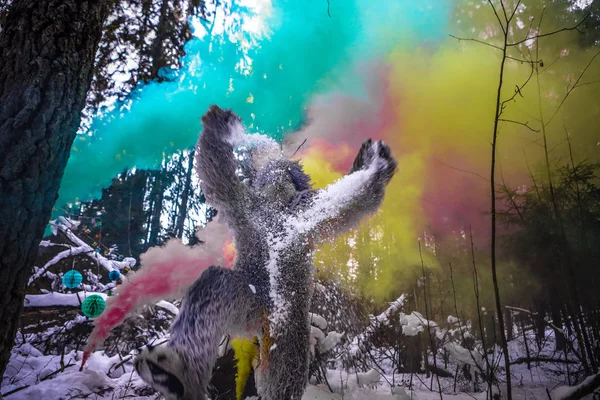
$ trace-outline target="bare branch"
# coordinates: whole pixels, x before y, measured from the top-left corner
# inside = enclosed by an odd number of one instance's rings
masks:
[[[522,85],[516,85],[515,92],[511,97],[506,100],[502,101],[501,106],[501,110],[498,116],[502,115],[502,113],[504,110],[506,106],[506,104],[514,100],[517,95],[520,95],[522,98],[521,90],[528,84],[532,77],[535,69],[533,68],[532,67],[530,74]]]
[[[506,8],[504,5],[503,0],[500,0],[500,4],[502,9],[506,24],[506,28],[508,31],[509,25],[509,20],[507,15]],[[491,1],[489,1],[490,3],[491,5]]]
[[[513,361],[511,361],[511,365],[527,363],[534,362],[544,362],[553,363],[574,364],[578,364],[579,362],[578,360],[574,360],[566,359],[559,358],[559,359],[541,356],[537,357],[521,357]]]
[[[517,4],[515,6],[511,15],[508,19],[507,24],[509,24],[511,22],[515,15],[518,10],[519,7],[522,0],[518,0]]]
[[[524,123],[518,121],[506,119],[499,119],[499,121],[517,124],[525,127],[534,132],[538,132],[540,131],[539,129],[535,129],[531,127],[528,125],[528,121]]]
[[[477,39],[471,38],[463,38],[455,36],[451,34],[449,36],[456,39],[460,41],[471,41],[479,43],[493,48],[501,51],[504,50],[500,47]]]
[[[576,26],[564,28],[547,33],[527,37],[519,41],[511,43],[507,43],[507,47],[516,46],[530,40],[537,39],[549,36],[554,35],[561,32],[577,30],[580,33],[584,33],[578,29],[585,21],[589,16],[591,14],[587,14]]]
[[[290,158],[294,157],[295,155],[300,149],[307,141],[306,137],[304,140],[298,147],[295,151]]]
[[[440,160],[436,158],[434,160],[439,163],[446,167],[454,170],[471,174],[476,176],[482,179],[487,182],[490,182],[489,179],[473,171],[471,171],[452,166],[447,164]]]
[[[508,59],[522,63],[526,63],[531,65],[536,64],[540,64],[543,62],[540,60],[532,60],[522,59],[510,56],[507,55],[506,58]]]
[[[578,84],[574,87],[580,87],[593,84],[600,83],[600,80],[595,80],[597,81],[592,81],[579,84]]]
[[[506,34],[506,31],[504,25],[501,20],[499,15],[491,0],[488,0],[488,2],[492,8],[493,11],[498,21],[499,25],[501,28],[503,33]]]
[[[561,102],[553,114],[548,120],[546,125],[549,125],[558,112],[574,89],[583,85],[582,83],[580,86],[579,82],[583,77],[586,72],[600,54],[600,51],[593,56],[581,73],[571,88],[567,92],[563,98]],[[589,82],[592,83],[594,82]]]
[[[547,71],[560,59],[560,55],[556,57],[550,64],[546,65],[540,64],[541,67],[544,68],[543,70],[539,72],[540,74],[540,75]]]

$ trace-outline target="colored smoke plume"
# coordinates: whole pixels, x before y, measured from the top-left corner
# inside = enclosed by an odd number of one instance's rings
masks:
[[[117,326],[131,313],[143,305],[147,305],[160,300],[182,297],[185,292],[206,269],[212,265],[225,265],[222,251],[226,242],[230,239],[230,234],[225,225],[215,220],[198,232],[198,237],[202,243],[192,247],[184,245],[179,239],[171,239],[163,246],[151,248],[140,256],[141,262],[141,269],[135,273],[129,273],[125,282],[115,290],[114,295],[108,298],[105,311],[94,320],[94,328],[88,340],[82,361],[82,367],[91,353],[108,337],[110,330]]]

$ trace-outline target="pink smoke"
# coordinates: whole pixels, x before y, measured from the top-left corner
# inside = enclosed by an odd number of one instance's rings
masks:
[[[422,199],[422,204],[430,230],[439,237],[457,234],[462,230],[468,235],[471,228],[475,237],[487,237],[490,229],[489,210],[490,193],[488,177],[478,173],[477,167],[458,157],[451,157],[451,154],[443,154],[444,160],[431,156],[427,161],[425,184]]]
[[[82,366],[84,365],[91,352],[108,337],[110,330],[122,322],[128,314],[132,312],[138,305],[150,302],[168,296],[184,287],[188,287],[195,279],[216,260],[199,260],[175,258],[166,262],[154,264],[152,269],[148,270],[143,274],[137,274],[130,281],[125,283],[117,296],[110,297],[107,302],[107,308],[95,321],[95,327],[89,338],[83,355]]]
[[[346,172],[363,140],[369,138],[377,140],[388,138],[394,134],[391,128],[398,123],[397,111],[399,99],[389,90],[390,68],[384,64],[370,64],[362,67],[358,74],[363,77],[364,85],[364,93],[359,96],[348,95],[346,90],[319,95],[313,98],[307,112],[308,123],[300,130],[287,137],[284,141],[284,149],[291,155],[305,139],[306,143],[296,155],[300,157],[314,147],[325,148],[328,158],[333,157],[332,167],[341,172]]]
[[[192,247],[187,246],[178,240],[171,240],[163,246],[152,248],[140,256],[142,268],[137,273],[128,275],[126,282],[116,290],[114,295],[108,299],[106,309],[94,322],[94,329],[91,334],[83,354],[82,367],[91,354],[108,336],[111,330],[118,325],[131,313],[140,306],[168,298],[181,296],[210,265],[224,265],[223,259],[224,243],[231,239],[228,229],[216,220],[209,224],[197,235],[203,244]],[[232,263],[227,262],[226,266],[231,267]]]

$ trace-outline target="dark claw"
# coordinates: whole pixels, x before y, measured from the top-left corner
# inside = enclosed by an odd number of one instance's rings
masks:
[[[391,150],[388,145],[382,141],[380,142],[379,151],[379,155],[380,157],[385,159],[388,160],[391,158]]]
[[[368,139],[364,140],[358,153],[353,163],[350,173],[357,171],[361,169],[366,165],[370,163],[370,155],[372,144],[372,139]]]

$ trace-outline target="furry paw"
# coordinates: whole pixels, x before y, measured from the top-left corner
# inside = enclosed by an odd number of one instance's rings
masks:
[[[390,147],[382,141],[376,141],[374,142],[370,139],[366,139],[363,143],[354,161],[351,171],[352,172],[368,168],[375,166],[382,175],[387,178],[391,178],[393,175],[397,167],[397,163],[392,155]]]
[[[178,354],[172,349],[162,346],[144,348],[134,362],[134,367],[139,376],[154,389],[158,391],[168,400],[179,400],[184,399],[185,390],[183,382],[183,374],[184,366]]]
[[[226,139],[233,133],[232,130],[233,126],[241,125],[241,118],[231,110],[225,110],[216,105],[211,105],[208,111],[201,118],[204,133],[220,135]]]
[[[395,172],[397,168],[397,162],[392,155],[390,147],[382,141],[378,141],[373,144],[373,149],[375,156],[373,160],[377,163],[377,168],[385,178],[391,179]]]

